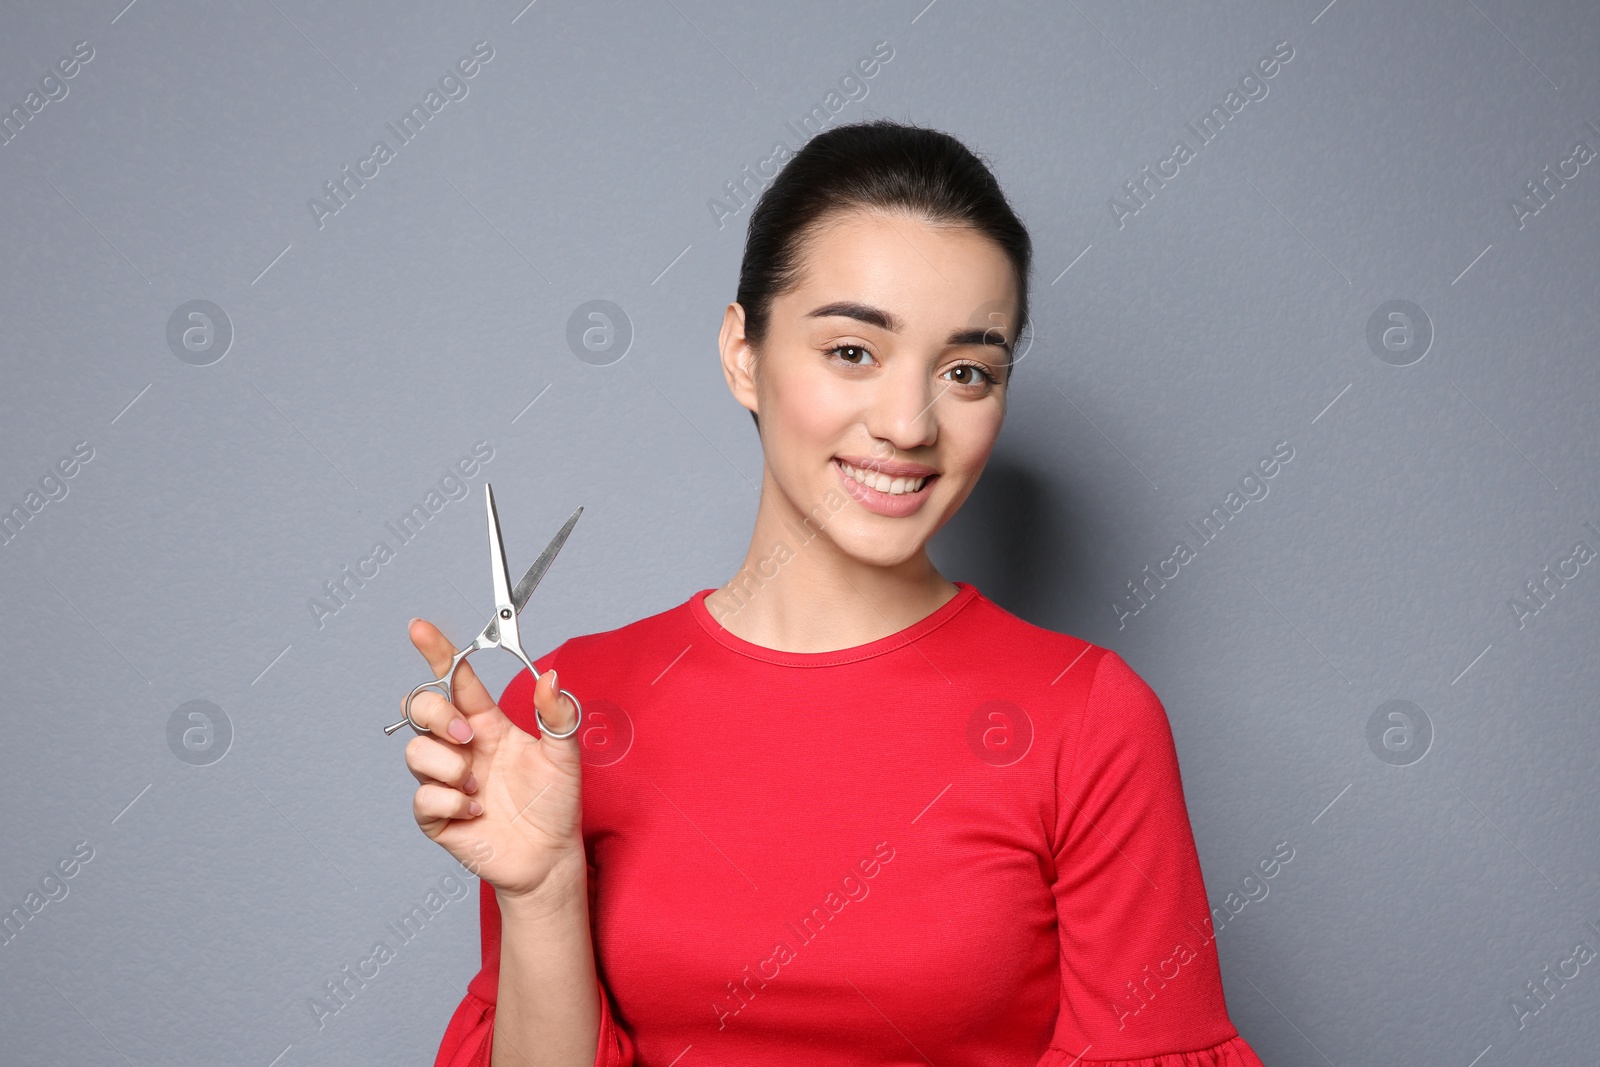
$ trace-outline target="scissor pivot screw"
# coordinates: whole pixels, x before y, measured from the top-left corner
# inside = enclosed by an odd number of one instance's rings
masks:
[[[513,613],[509,608],[504,608],[499,612],[502,619],[510,619]]]

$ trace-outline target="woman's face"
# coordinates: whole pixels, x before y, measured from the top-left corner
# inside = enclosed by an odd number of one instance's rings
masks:
[[[883,567],[911,559],[968,497],[990,454],[1003,420],[1019,293],[1011,262],[996,243],[969,227],[935,226],[905,214],[851,210],[826,218],[805,243],[799,285],[773,300],[766,339],[754,355],[743,335],[743,308],[729,307],[722,334],[723,364],[735,396],[759,417],[769,483],[794,510],[848,555]]]

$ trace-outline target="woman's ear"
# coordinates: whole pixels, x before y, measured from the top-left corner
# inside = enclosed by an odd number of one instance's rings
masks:
[[[725,379],[735,400],[757,416],[759,404],[754,374],[755,366],[755,352],[745,335],[745,313],[741,304],[736,302],[728,304],[719,338],[720,357]]]

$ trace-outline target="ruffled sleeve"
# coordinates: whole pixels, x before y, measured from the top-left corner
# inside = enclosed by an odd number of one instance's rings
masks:
[[[1053,832],[1054,884],[1060,934],[1062,1002],[1053,1039],[1039,1067],[1263,1067],[1255,1052],[1234,1028],[1226,1008],[1206,893],[1185,802],[1175,747],[1165,710],[1153,690],[1113,651],[1099,655],[1076,737],[1063,747],[1056,785],[1058,805]]]
[[[501,948],[501,918],[493,886],[480,881],[481,970],[468,983],[467,990],[446,1028],[434,1067],[490,1067]],[[595,1067],[634,1067],[634,1045],[617,1019],[603,979],[597,979],[599,1002],[598,1040]],[[532,705],[533,677],[524,669],[509,683],[498,704],[517,725],[534,736],[539,736]],[[596,907],[597,884],[595,867],[590,863],[587,879],[592,932]],[[541,672],[549,668],[556,657],[554,653],[534,663]]]
[[[482,938],[482,969],[471,981],[443,1036],[434,1067],[490,1067],[498,980],[500,936],[500,917],[493,889],[486,883],[480,883],[480,922]],[[633,1067],[634,1047],[628,1035],[616,1020],[608,992],[602,980],[598,985],[600,1015],[595,1067]]]

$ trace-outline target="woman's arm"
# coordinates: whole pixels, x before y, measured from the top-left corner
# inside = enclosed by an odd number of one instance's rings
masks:
[[[575,875],[567,874],[535,899],[497,898],[501,928],[501,948],[497,1010],[495,1014],[491,1067],[584,1067],[597,1061],[599,998],[589,917],[586,868],[580,865]]]
[[[1206,891],[1186,807],[1176,751],[1167,715],[1157,695],[1115,652],[1097,655],[1076,736],[1062,751],[1056,784],[1058,807],[1052,847],[1061,948],[1062,1002],[1054,1038],[1039,1067],[1063,1067],[1083,1060],[1104,1067],[1262,1067],[1254,1051],[1234,1028],[1226,1007]]]
[[[537,888],[526,893],[503,893],[487,880],[480,881],[480,933],[482,965],[452,1017],[442,1039],[434,1067],[498,1067],[552,1064],[604,1067],[632,1067],[634,1056],[631,1038],[615,1021],[607,992],[597,976],[594,945],[597,872],[588,859],[580,836]],[[512,680],[497,703],[508,719],[533,737],[538,737],[532,676],[524,670]],[[554,654],[536,663],[543,671],[553,666]]]
[[[574,942],[571,916],[553,916],[554,924],[540,927],[529,909],[515,909],[509,923],[517,931],[505,936],[508,946],[514,939],[532,965],[507,963],[502,971],[502,913],[495,890],[485,882],[480,887],[482,968],[471,981],[443,1036],[435,1067],[500,1067],[539,1062],[558,1062],[599,1067],[634,1067],[634,1048],[630,1037],[615,1020],[604,984],[595,976],[593,945],[594,870],[588,867],[588,892],[582,903],[583,938]],[[500,1012],[500,979],[520,973],[518,983],[535,1010],[547,1015],[564,1011],[583,1016],[586,987],[594,992],[595,1022],[583,1033],[559,1020],[554,1027],[516,1023],[523,1010],[509,1005]],[[548,1058],[549,1035],[562,1042],[570,1032],[592,1059],[582,1059],[583,1051],[563,1059]],[[576,981],[570,964],[551,966],[564,951],[587,958],[588,983]],[[499,1027],[501,1017],[515,1027]],[[560,1006],[565,997],[577,1006]],[[540,992],[553,987],[554,995]]]

